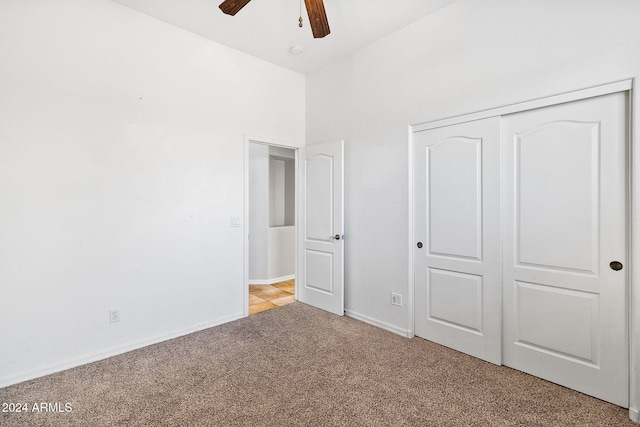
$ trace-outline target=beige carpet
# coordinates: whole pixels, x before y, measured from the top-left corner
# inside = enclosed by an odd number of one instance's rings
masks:
[[[277,426],[299,425],[310,426],[563,426],[638,426],[628,420],[627,410],[507,368],[493,365],[418,338],[407,339],[346,317],[338,317],[300,303],[295,303],[234,322],[53,375],[0,389],[0,402],[22,402],[30,404],[28,413],[0,413],[0,426],[215,426],[252,425]],[[68,402],[72,412],[40,413],[31,411],[35,402],[52,403],[46,408],[63,410]]]

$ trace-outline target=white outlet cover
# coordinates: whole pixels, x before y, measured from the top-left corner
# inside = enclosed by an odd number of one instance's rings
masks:
[[[394,305],[402,307],[402,295],[394,293],[392,293],[391,296],[391,304]]]

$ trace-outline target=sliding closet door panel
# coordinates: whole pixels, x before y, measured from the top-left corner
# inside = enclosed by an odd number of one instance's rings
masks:
[[[504,344],[503,362],[507,365],[622,406],[628,406],[628,361],[627,338],[626,269],[616,271],[609,266],[612,261],[626,263],[626,94],[619,93],[503,116],[504,202],[503,206]]]
[[[415,189],[415,322],[416,335],[495,363],[501,363],[501,289],[499,267],[499,117],[414,133]]]

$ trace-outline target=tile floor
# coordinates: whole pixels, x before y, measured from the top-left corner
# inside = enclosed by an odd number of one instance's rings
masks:
[[[269,285],[249,285],[249,315],[257,313],[294,302],[295,300],[294,294],[295,280],[290,280]]]

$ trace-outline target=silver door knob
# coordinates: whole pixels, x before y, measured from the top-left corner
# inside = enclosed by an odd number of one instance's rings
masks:
[[[341,238],[340,234],[336,234],[335,236],[330,236],[329,239],[332,240],[340,240]]]

